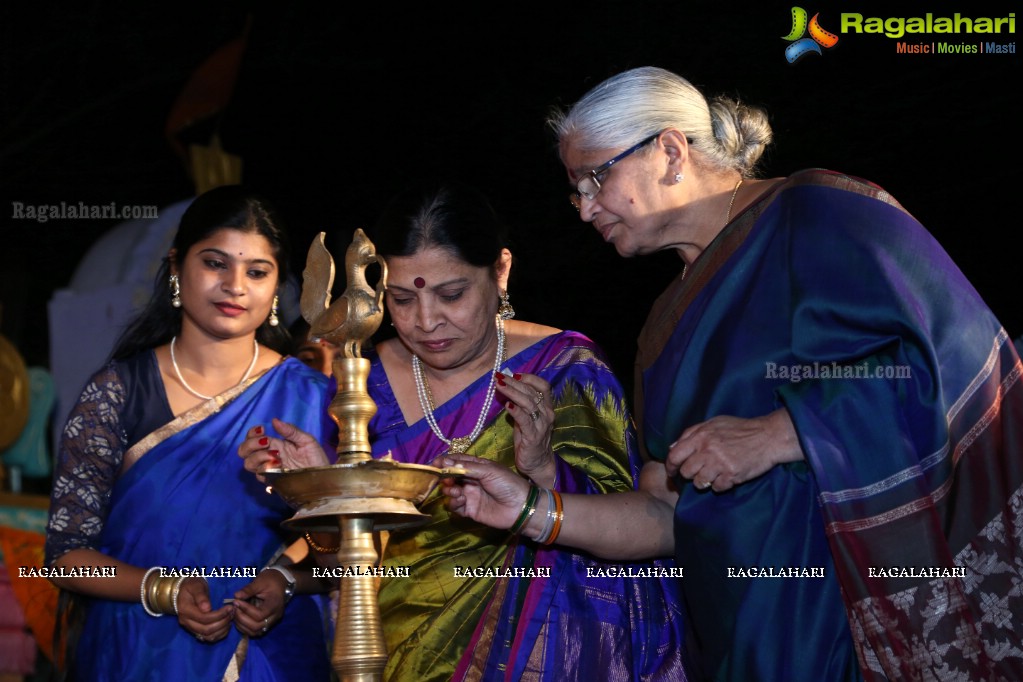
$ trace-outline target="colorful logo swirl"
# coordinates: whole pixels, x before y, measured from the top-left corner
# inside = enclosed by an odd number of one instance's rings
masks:
[[[802,58],[811,53],[822,54],[821,47],[828,48],[834,47],[838,41],[838,36],[822,28],[818,21],[819,14],[815,14],[809,21],[807,11],[800,7],[792,7],[792,28],[789,34],[781,38],[792,43],[785,48],[786,59],[790,64],[794,64]],[[804,37],[808,31],[810,37]]]

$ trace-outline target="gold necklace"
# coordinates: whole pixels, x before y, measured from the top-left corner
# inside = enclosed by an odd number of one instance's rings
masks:
[[[727,225],[730,220],[730,218],[734,203],[739,189],[744,180],[742,177],[736,184],[733,190],[731,197],[726,215],[725,225]]]
[[[725,227],[729,223],[731,214],[738,191],[744,180],[743,178],[740,178],[733,189],[727,211],[724,225]],[[688,264],[684,262],[682,273],[682,279],[684,280],[688,271]]]

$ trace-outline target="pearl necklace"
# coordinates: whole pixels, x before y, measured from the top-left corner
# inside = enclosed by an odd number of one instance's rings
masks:
[[[434,415],[432,395],[419,358],[413,354],[412,359],[413,374],[420,403],[428,424],[436,437],[448,446],[450,452],[459,453],[464,453],[481,433],[495,394],[495,385],[496,375],[504,358],[505,340],[504,320],[499,316],[495,316],[497,333],[497,348],[493,372],[491,372],[490,380],[483,406],[474,428],[467,436],[448,439],[441,431]]]
[[[170,341],[170,354],[174,370],[177,378],[185,389],[194,396],[204,400],[211,400],[214,396],[208,396],[198,392],[189,385],[183,377],[176,359],[175,352],[176,335]],[[252,360],[244,375],[237,385],[244,383],[250,376],[257,363],[259,355],[259,345],[254,337],[254,352]]]

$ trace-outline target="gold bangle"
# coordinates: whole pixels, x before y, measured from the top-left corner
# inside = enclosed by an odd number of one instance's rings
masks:
[[[164,613],[158,603],[158,592],[162,576],[158,574],[150,578],[147,588],[147,602],[150,608],[154,611],[162,614]]]
[[[174,613],[173,602],[173,587],[178,578],[172,577],[166,577],[160,576],[157,581],[158,585],[156,599],[152,604],[155,609],[165,614],[170,614]]]
[[[306,532],[304,536],[310,548],[319,553],[337,553],[341,546],[333,547],[328,547],[320,545],[312,538],[310,533]]]
[[[163,611],[160,607],[158,601],[158,594],[162,576],[157,575],[150,579],[147,589],[147,600],[150,607],[155,611],[163,614]]]

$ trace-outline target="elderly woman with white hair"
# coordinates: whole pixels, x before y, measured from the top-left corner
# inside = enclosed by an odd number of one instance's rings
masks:
[[[1021,572],[1023,527],[1023,366],[1005,330],[941,247],[916,220],[879,186],[838,173],[815,169],[769,180],[754,179],[754,166],[772,135],[764,112],[721,97],[710,102],[686,80],[660,68],[639,68],[606,80],[553,120],[578,214],[625,258],[673,249],[681,258],[681,272],[654,304],[639,340],[636,409],[642,445],[649,456],[639,491],[605,496],[564,496],[559,542],[611,559],[674,555],[685,574],[682,585],[690,626],[689,650],[698,674],[716,680],[961,679],[1021,679],[1023,665]],[[453,510],[500,527],[508,527],[538,499],[523,534],[546,517],[545,497],[528,495],[529,482],[460,455],[471,476],[445,485]]]

